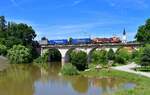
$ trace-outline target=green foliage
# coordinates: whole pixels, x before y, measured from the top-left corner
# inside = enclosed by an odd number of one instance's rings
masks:
[[[92,62],[98,64],[106,64],[107,62],[107,51],[105,50],[95,50],[92,54]]]
[[[4,16],[0,16],[0,44],[2,44],[6,46],[8,50],[9,49],[11,48],[15,45],[22,45],[31,50],[31,52],[30,52],[32,56],[31,57],[32,61],[33,59],[38,57],[38,53],[35,48],[39,47],[38,42],[37,44],[35,40],[34,42],[34,38],[36,37],[35,31],[31,28],[33,27],[26,25],[28,24],[19,23],[19,24],[12,22],[8,22],[7,24]]]
[[[147,67],[143,66],[142,67],[138,67],[134,69],[137,71],[148,72],[150,72],[150,66],[145,66]]]
[[[140,63],[141,61],[141,66],[150,66],[150,45],[146,45],[146,47],[145,47],[141,56]]]
[[[6,21],[4,16],[0,16],[0,31],[5,31],[6,27]]]
[[[7,47],[4,45],[0,44],[0,55],[4,55],[4,57],[7,53]]]
[[[70,37],[68,41],[69,41],[69,44],[73,43],[72,42],[72,38]]]
[[[107,59],[110,60],[114,60],[115,58],[115,51],[114,53],[113,49],[110,49],[107,53]]]
[[[76,68],[76,67],[71,64],[65,64],[61,70],[61,74],[63,75],[67,75],[71,76],[74,75],[78,75],[79,73],[79,72]]]
[[[140,26],[137,33],[135,37],[137,41],[141,42],[150,43],[150,19],[148,19],[144,25]]]
[[[11,22],[7,28],[7,34],[8,32],[7,37],[6,39],[11,42],[12,39],[14,39],[14,44],[11,45],[18,44],[23,44],[25,46],[32,45],[33,41],[33,40],[36,36],[35,31],[31,28],[33,27],[26,25],[28,24],[24,24],[22,23],[18,24]],[[13,47],[11,46],[10,46],[8,42],[9,47]]]
[[[48,62],[48,58],[49,52],[47,50],[46,52],[36,59],[34,61],[35,64],[44,64]]]
[[[115,63],[124,64],[126,63],[125,59],[119,55],[116,55],[115,58]]]
[[[115,58],[115,62],[118,63],[125,64],[128,60],[129,62],[131,58],[131,54],[132,53],[128,52],[128,50],[124,48],[119,48],[121,49],[117,50]]]
[[[87,59],[87,54],[85,52],[81,51],[73,51],[71,54],[71,62],[78,70],[82,71],[88,68]]]
[[[5,39],[5,44],[8,48],[8,49],[12,48],[13,45],[19,45],[19,44],[23,45],[22,41],[21,40],[21,39],[16,38],[18,37],[13,36],[9,36],[9,37]]]
[[[47,61],[48,63],[48,58],[49,52],[47,50],[46,52],[34,60],[33,63],[34,65],[41,69],[48,70],[48,66]]]
[[[31,50],[25,47],[26,46],[18,45],[14,45],[13,48],[12,48],[8,50],[8,54],[7,54],[9,59],[11,63],[16,63],[17,64],[22,63],[26,63],[30,62],[31,58],[30,51]]]
[[[48,60],[49,59],[48,61],[52,62],[61,61],[61,56],[60,52],[56,49],[50,49],[48,53],[49,53],[48,56],[49,54],[48,58],[49,56]]]
[[[135,63],[139,64],[140,63],[140,59],[142,52],[142,48],[143,50],[142,46],[139,50],[134,50],[132,53],[132,59]]]

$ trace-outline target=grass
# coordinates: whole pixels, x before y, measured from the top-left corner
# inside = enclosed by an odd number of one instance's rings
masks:
[[[137,75],[125,72],[113,70],[111,68],[109,71],[106,69],[102,69],[98,71],[94,69],[94,65],[93,67],[92,65],[88,67],[92,68],[88,71],[81,72],[81,76],[82,75],[89,77],[112,77],[125,79],[134,83],[136,83],[136,87],[132,89],[128,90],[121,90],[115,93],[114,95],[150,95],[150,78],[149,78],[142,76]]]
[[[146,66],[148,67],[139,67],[135,68],[136,71],[149,72],[150,72],[150,66]]]

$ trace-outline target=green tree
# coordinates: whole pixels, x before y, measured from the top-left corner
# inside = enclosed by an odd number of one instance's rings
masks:
[[[12,48],[13,45],[17,45],[20,44],[25,46],[25,47],[30,49],[31,50],[31,54],[33,56],[30,58],[34,59],[38,57],[39,55],[36,49],[38,46],[39,48],[39,45],[37,41],[34,41],[34,39],[36,36],[35,31],[31,28],[33,27],[26,25],[28,24],[24,24],[22,23],[18,24],[11,22],[9,22],[7,29],[7,36],[5,40],[5,44],[8,48]]]
[[[61,74],[66,75],[70,75],[70,76],[74,75],[78,75],[79,74],[77,69],[76,68],[76,67],[71,64],[65,64],[61,70]]]
[[[27,63],[31,61],[31,57],[30,52],[31,52],[30,49],[26,48],[25,46],[19,45],[15,45],[10,49],[8,51],[8,57],[11,63],[17,63],[15,64],[22,63]]]
[[[37,64],[44,64],[48,62],[48,60],[49,52],[47,50],[46,52],[34,60],[34,63]]]
[[[0,44],[0,55],[4,55],[4,57],[7,53],[7,47],[4,45]]]
[[[10,36],[6,38],[4,43],[8,48],[9,49],[13,47],[13,45],[18,45],[19,44],[23,45],[22,40],[17,38],[18,37],[12,36]]]
[[[69,44],[72,44],[72,37],[70,37],[68,41],[69,41]]]
[[[132,53],[132,59],[135,63],[140,64],[140,59],[142,55],[143,51],[144,48],[142,47],[140,47],[139,50],[134,50]]]
[[[6,21],[4,16],[0,16],[0,31],[5,31],[6,27]]]
[[[49,52],[48,56],[49,54],[49,58],[48,58],[50,62],[56,62],[61,61],[61,56],[60,52],[56,49],[50,49]]]
[[[71,62],[78,70],[82,71],[86,69],[87,67],[88,69],[87,58],[87,54],[85,52],[81,51],[72,51],[71,54]]]
[[[125,48],[119,48],[116,53],[115,58],[115,62],[124,64],[131,59],[131,53]]]
[[[92,54],[92,62],[96,63],[97,64],[106,64],[107,62],[107,51],[105,50],[95,50]]]
[[[150,43],[150,19],[148,19],[144,25],[140,26],[137,33],[135,37],[138,42]]]
[[[18,24],[11,22],[7,30],[8,32],[8,38],[11,37],[16,37],[16,39],[22,40],[20,41],[24,44],[23,45],[27,46],[28,45],[32,45],[33,41],[36,36],[35,31],[31,28],[33,27],[26,25],[28,24],[24,24],[22,23]]]
[[[113,49],[110,49],[107,53],[107,59],[110,60],[114,60],[115,58],[115,51],[114,53]]]
[[[145,47],[141,56],[141,61],[140,59],[141,65],[142,66],[150,66],[150,45],[146,45],[146,47]]]

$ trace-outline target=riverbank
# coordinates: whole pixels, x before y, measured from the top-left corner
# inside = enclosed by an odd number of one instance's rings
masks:
[[[136,84],[136,87],[134,89],[126,90],[121,90],[115,93],[114,95],[149,95],[150,91],[150,87],[149,89],[150,83],[150,79],[146,77],[139,75],[134,74],[122,71],[115,70],[111,69],[108,71],[107,69],[103,69],[99,70],[99,71],[93,68],[94,69],[92,69],[88,71],[82,72],[81,75],[89,77],[112,77],[125,79],[130,81]]]
[[[0,71],[2,71],[8,67],[9,66],[8,61],[6,57],[0,56]]]
[[[134,63],[130,63],[132,64],[123,65],[125,66],[120,66],[112,67],[112,69],[119,70],[119,71],[123,71],[136,74],[139,75],[145,76],[150,78],[150,72],[146,72],[136,71],[132,69],[135,68],[140,67],[140,66]]]

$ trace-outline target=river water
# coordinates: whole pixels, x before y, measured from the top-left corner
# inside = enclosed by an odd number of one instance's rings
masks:
[[[2,72],[0,72],[0,95],[111,95],[115,92],[122,89],[130,89],[134,87],[136,85],[133,83],[122,79],[112,78],[90,78],[81,76],[67,77],[59,76],[58,74],[61,68],[61,64],[59,63],[49,63],[49,64],[47,69],[39,68],[35,66],[31,65],[12,65],[6,70]]]

